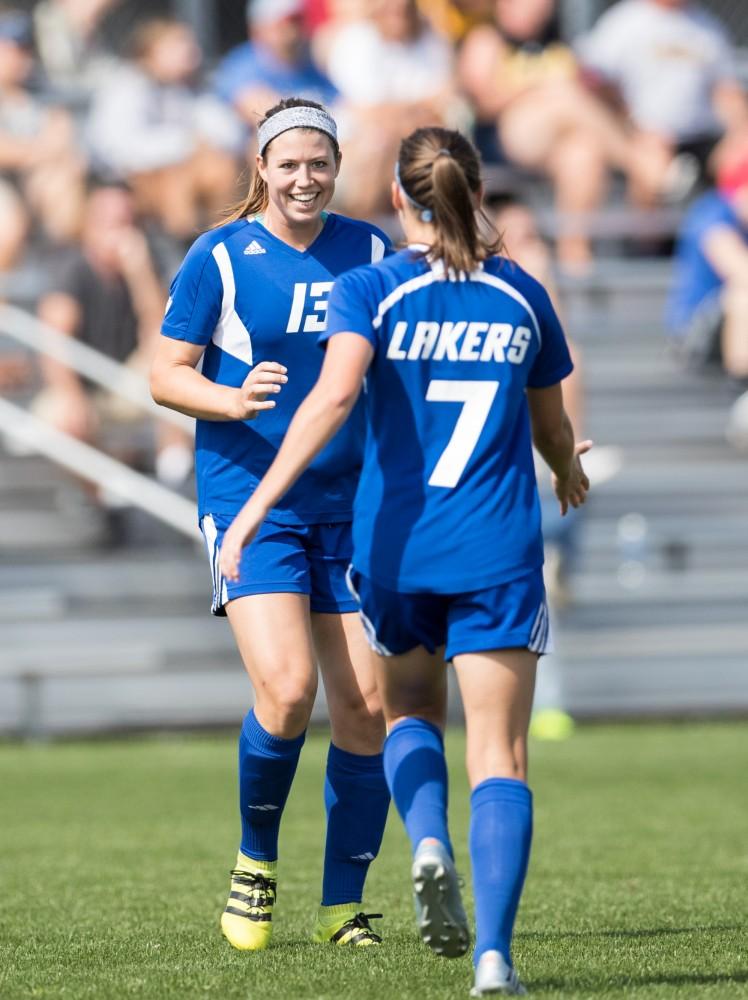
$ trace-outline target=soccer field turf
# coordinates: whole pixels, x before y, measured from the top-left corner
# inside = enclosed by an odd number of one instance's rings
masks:
[[[466,998],[472,980],[470,959],[447,960],[434,957],[417,939],[410,900],[408,847],[398,818],[392,810],[382,853],[371,869],[365,909],[384,912],[382,948],[355,951],[308,943],[319,892],[323,839],[322,775],[327,742],[322,732],[309,735],[284,819],[274,943],[269,951],[249,956],[233,952],[217,931],[239,834],[235,810],[235,743],[224,737],[182,737],[24,747],[0,745],[0,998],[241,998],[245,1000],[431,998]],[[744,724],[716,725],[588,726],[563,743],[531,745],[531,781],[536,800],[534,850],[515,940],[515,961],[533,997],[748,997],[748,738]],[[451,822],[459,867],[467,874],[467,791],[462,762],[464,734],[452,729],[447,742],[452,767]]]

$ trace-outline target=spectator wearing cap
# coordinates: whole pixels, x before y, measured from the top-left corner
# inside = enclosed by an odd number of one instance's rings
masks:
[[[199,72],[202,54],[191,27],[173,18],[152,18],[138,25],[131,40],[131,60],[122,65],[95,97],[85,131],[96,171],[124,180],[133,188],[140,213],[155,219],[173,238],[191,238],[200,226],[213,221],[214,214],[234,196],[239,157],[243,152],[244,137],[240,123],[223,103],[199,89]]]
[[[250,0],[245,11],[249,40],[232,50],[218,66],[214,80],[215,91],[225,101],[230,104],[247,123],[254,126],[270,107],[289,94],[312,99],[328,105],[336,99],[336,89],[311,59],[305,22],[305,5],[303,0]]]
[[[80,203],[78,193],[82,188],[83,164],[75,149],[72,122],[65,110],[44,104],[29,88],[29,81],[35,68],[31,20],[27,14],[18,10],[0,11],[0,270],[11,268],[23,249],[31,217],[35,218],[49,237],[63,243],[72,237]]]

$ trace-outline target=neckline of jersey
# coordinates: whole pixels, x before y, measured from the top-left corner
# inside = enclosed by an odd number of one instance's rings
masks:
[[[284,250],[296,258],[305,258],[309,256],[319,243],[324,241],[332,227],[332,220],[335,213],[323,212],[323,225],[321,230],[309,246],[303,251],[297,249],[288,244],[273,233],[267,228],[259,215],[253,216],[247,221],[250,223],[255,223],[263,229],[263,233],[267,235],[279,248]]]

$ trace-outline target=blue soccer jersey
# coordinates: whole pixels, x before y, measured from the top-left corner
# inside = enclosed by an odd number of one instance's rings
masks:
[[[273,460],[294,413],[315,382],[321,367],[322,353],[317,346],[317,337],[324,328],[329,294],[336,276],[349,268],[381,259],[388,249],[387,236],[371,225],[328,213],[321,233],[306,251],[298,251],[272,235],[259,220],[238,220],[204,234],[193,244],[173,282],[162,331],[163,335],[206,347],[201,372],[213,382],[239,388],[253,367],[263,361],[276,361],[288,367],[288,381],[276,398],[276,408],[262,412],[254,421],[196,421],[196,471],[199,512],[234,516],[246,501]],[[269,516],[278,523],[303,524],[349,520],[361,462],[364,433],[363,409],[358,409]]]
[[[353,332],[364,336],[375,349],[364,396],[369,424],[363,468],[355,503],[353,564],[356,570],[383,587],[400,592],[456,593],[487,588],[519,577],[543,564],[543,550],[526,389],[552,386],[571,372],[572,364],[561,327],[544,288],[512,262],[495,256],[471,274],[447,281],[439,264],[431,266],[422,253],[404,250],[376,265],[352,270],[337,281],[330,300],[327,329],[320,337],[321,342],[340,332]]]

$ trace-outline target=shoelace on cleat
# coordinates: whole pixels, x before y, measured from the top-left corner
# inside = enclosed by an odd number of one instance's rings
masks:
[[[230,892],[230,898],[241,899],[253,908],[264,908],[275,904],[277,889],[277,880],[265,876],[260,873],[249,872],[241,869],[234,869],[230,872],[232,881],[247,889],[245,894]],[[240,910],[239,915],[244,915]]]
[[[382,919],[384,914],[378,913],[370,913],[358,912],[351,918],[344,923],[331,939],[332,942],[336,942],[350,932],[360,931],[352,939],[351,943],[355,944],[363,939],[367,939],[375,943],[381,943],[382,939],[380,935],[376,934],[372,929],[369,923],[370,919]]]

